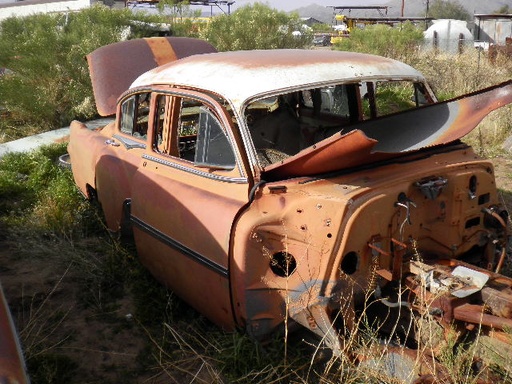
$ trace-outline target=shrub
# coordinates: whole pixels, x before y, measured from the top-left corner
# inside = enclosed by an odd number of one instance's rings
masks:
[[[146,21],[162,21],[163,16],[150,16],[140,13],[134,14],[128,9],[114,10],[98,5],[76,13],[62,14],[39,14],[26,17],[13,17],[3,20],[0,24],[0,67],[7,67],[13,72],[9,75],[0,78],[1,107],[4,115],[0,122],[0,129],[4,142],[32,134],[66,126],[73,119],[89,119],[95,116],[96,112],[85,55],[97,48],[120,40],[127,37],[127,31],[133,20]],[[149,33],[143,28],[138,28],[136,37]]]
[[[201,34],[201,36],[210,42],[220,51],[289,48],[301,48],[309,45],[311,41],[311,33],[303,28],[299,17],[295,14],[291,15],[278,11],[260,3],[237,9],[232,15],[224,15],[213,18]],[[294,31],[300,31],[301,35],[293,34]]]
[[[369,53],[392,58],[399,59],[403,56],[412,52],[416,52],[423,39],[423,31],[409,22],[402,24],[401,28],[393,28],[389,26],[381,24],[371,25],[361,29],[356,28],[351,31],[350,38],[343,39],[335,44],[335,49],[350,51]]]

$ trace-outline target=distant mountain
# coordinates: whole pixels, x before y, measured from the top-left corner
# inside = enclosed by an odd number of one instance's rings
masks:
[[[509,0],[459,0],[459,3],[471,14],[485,14],[494,13],[502,7],[506,5],[511,5]],[[426,12],[426,8],[427,0],[404,0],[404,16],[424,16]],[[402,0],[392,0],[385,4],[385,5],[390,7],[388,13],[391,16],[400,16],[402,3]],[[430,0],[430,4],[432,4],[434,0]]]
[[[502,7],[506,5],[511,5],[509,0],[458,0],[470,14],[485,14],[494,13]],[[332,23],[333,17],[333,9],[329,7],[314,4],[299,8],[293,11],[298,13],[302,17],[311,17],[328,24]],[[427,0],[404,0],[404,17],[410,17],[425,16]],[[392,0],[382,5],[389,6],[387,16],[396,17],[401,15],[402,0]],[[377,10],[371,10],[359,11],[353,10],[349,13],[354,16],[365,17],[377,17],[381,16]],[[354,0],[352,4],[356,5],[358,1]],[[345,14],[349,15],[348,6]],[[435,0],[429,0],[431,5]],[[316,0],[310,0],[313,2]]]
[[[334,15],[333,13],[333,9],[328,7],[312,4],[311,5],[304,7],[299,8],[293,11],[297,13],[302,17],[310,17],[320,21],[327,24],[332,24]]]

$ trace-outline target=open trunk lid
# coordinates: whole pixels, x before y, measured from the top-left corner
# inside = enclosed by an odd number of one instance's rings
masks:
[[[155,37],[131,40],[112,44],[98,48],[87,56],[96,105],[98,112],[101,116],[115,115],[117,98],[127,90],[136,78],[149,70],[178,59],[197,54],[217,52],[215,48],[204,40],[180,37]]]

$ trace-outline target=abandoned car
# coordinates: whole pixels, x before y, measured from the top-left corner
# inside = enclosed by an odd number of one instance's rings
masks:
[[[512,280],[499,274],[506,256],[508,212],[500,205],[491,161],[481,159],[462,139],[491,111],[512,102],[512,81],[445,102],[438,102],[422,74],[404,63],[373,55],[325,50],[289,50],[218,52],[204,41],[182,38],[154,38],[108,45],[89,54],[88,61],[98,110],[102,116],[115,115],[115,121],[96,131],[77,121],[72,122],[68,150],[75,182],[86,197],[100,201],[109,229],[133,234],[140,259],[155,277],[226,331],[241,328],[257,339],[263,339],[286,326],[304,327],[323,339],[335,352],[341,352],[346,331],[355,330],[371,302],[382,306],[379,332],[408,328],[385,324],[390,317],[386,311],[400,310],[399,322],[411,321],[412,317],[430,316],[446,327],[455,324],[480,324],[495,336],[512,325]],[[403,339],[418,344],[422,336],[412,332]]]

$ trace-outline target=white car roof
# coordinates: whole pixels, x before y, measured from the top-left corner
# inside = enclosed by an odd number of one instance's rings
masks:
[[[256,95],[263,95],[279,90],[293,89],[305,85],[313,86],[328,83],[378,79],[386,79],[426,81],[421,73],[408,65],[398,61],[374,55],[342,51],[286,49],[287,50],[258,50],[225,52],[193,55],[161,66],[144,73],[135,80],[131,87],[158,85],[177,85],[206,90],[221,95],[235,104],[239,104]]]

